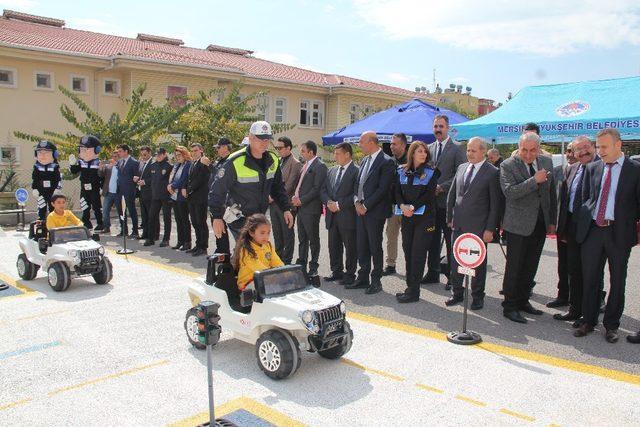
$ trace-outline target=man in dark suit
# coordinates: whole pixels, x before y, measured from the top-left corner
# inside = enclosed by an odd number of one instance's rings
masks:
[[[540,154],[540,137],[534,132],[526,132],[520,137],[518,154],[507,159],[500,166],[500,184],[505,197],[505,211],[503,221],[503,227],[507,235],[507,255],[503,286],[503,315],[510,320],[521,323],[528,322],[519,311],[540,316],[543,312],[533,307],[529,301],[530,296],[547,233],[555,233],[555,226],[557,218],[556,192],[552,172],[552,162],[550,158]]]
[[[379,145],[378,138],[375,132],[367,131],[362,134],[359,141],[359,145],[365,156],[362,161],[358,177],[354,186],[354,203],[357,215],[356,222],[357,249],[360,268],[355,284],[344,286],[348,289],[355,289],[366,288],[365,294],[375,294],[382,290],[381,280],[384,259],[382,245],[382,238],[385,220],[392,214],[392,204],[390,190],[393,181],[395,164],[393,160],[383,152]],[[373,257],[373,270],[370,268]]]
[[[149,223],[149,214],[152,200],[151,179],[151,167],[152,161],[151,154],[151,150],[149,146],[142,146],[139,151],[140,152],[139,161],[139,179],[134,176],[134,181],[138,185],[141,213],[141,224],[142,232],[141,239],[149,239],[149,234],[148,233],[150,228]]]
[[[487,150],[487,161],[497,168],[499,169],[500,166],[503,161],[503,159],[500,154],[499,150],[495,148],[494,148]]]
[[[340,143],[335,147],[334,154],[337,165],[330,169],[321,193],[321,198],[326,207],[325,219],[328,232],[328,240],[331,275],[325,278],[326,281],[340,281],[344,285],[354,284],[357,265],[356,250],[356,213],[353,201],[355,187],[359,169],[352,161],[352,146],[348,143]],[[343,246],[346,257],[343,264]]]
[[[499,171],[486,160],[487,144],[482,138],[472,137],[467,144],[467,156],[468,162],[460,165],[451,186],[447,201],[447,222],[452,231],[453,242],[463,233],[472,233],[480,237],[487,244],[493,240],[493,234],[501,217],[502,195],[499,183]],[[476,275],[471,282],[472,300],[471,309],[478,310],[483,307],[487,260],[483,262],[476,270]],[[444,303],[449,306],[462,302],[464,297],[462,281],[463,277],[457,271],[458,264],[452,259],[451,271],[452,297]]]
[[[573,335],[577,337],[582,337],[593,331],[598,322],[599,308],[599,278],[607,260],[610,272],[610,288],[603,320],[606,331],[605,337],[608,342],[615,343],[618,339],[618,329],[624,308],[624,298],[628,261],[632,247],[636,245],[638,240],[636,224],[640,216],[640,165],[625,157],[621,150],[622,144],[619,132],[615,129],[609,128],[597,133],[596,144],[600,160],[589,164],[585,170],[582,193],[583,197],[583,205],[579,208],[576,235],[576,240],[581,246],[582,259],[591,261],[582,263],[583,282],[584,286],[582,308],[583,322]]]
[[[449,275],[449,264],[451,257],[451,230],[447,225],[446,216],[447,196],[459,166],[467,161],[464,151],[461,146],[448,135],[449,125],[448,115],[438,115],[434,117],[433,129],[436,141],[429,145],[430,157],[433,161],[433,165],[440,173],[436,190],[437,199],[436,220],[436,226],[428,256],[428,269],[421,283],[439,283],[441,274]],[[443,234],[446,248],[447,266],[443,272],[440,267],[441,251],[441,240]],[[451,285],[447,283],[447,290]]]
[[[207,253],[209,232],[208,233],[207,216],[208,185],[210,174],[210,169],[201,161],[204,152],[202,145],[198,143],[193,143],[190,147],[193,160],[188,176],[187,189],[187,200],[189,211],[189,215],[195,232],[196,240],[194,247],[186,252],[191,252],[194,257],[202,255]]]
[[[292,205],[297,208],[299,245],[298,250],[298,257],[296,264],[302,265],[306,271],[307,265],[309,250],[311,250],[311,258],[308,262],[308,273],[313,276],[318,274],[318,263],[320,248],[319,224],[322,211],[322,202],[319,194],[325,183],[327,172],[327,167],[317,155],[317,145],[312,141],[307,141],[300,146],[300,153],[305,162],[302,168],[298,183],[291,201]]]
[[[171,209],[172,205],[170,195],[167,189],[169,183],[169,179],[173,166],[168,162],[166,149],[160,147],[155,154],[155,162],[149,166],[151,178],[145,183],[151,186],[152,194],[149,215],[149,232],[147,240],[144,242],[144,246],[151,246],[155,244],[155,240],[159,240],[160,212],[162,210],[164,229],[163,238],[159,246],[164,247],[168,246],[171,233],[172,224],[171,217]]]
[[[131,238],[138,239],[138,217],[135,205],[136,192],[137,188],[136,182],[139,175],[139,162],[130,155],[131,149],[127,144],[122,144],[117,146],[117,152],[120,159],[117,164],[118,171],[117,182],[117,189],[116,208],[121,216],[123,212],[122,205],[122,199],[124,199],[127,212],[127,216],[131,218],[132,226]],[[119,236],[123,236],[127,234],[127,225],[122,219],[120,220],[121,228]]]

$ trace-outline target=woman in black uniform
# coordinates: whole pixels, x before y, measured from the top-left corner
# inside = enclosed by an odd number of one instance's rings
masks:
[[[394,214],[402,216],[402,245],[405,257],[407,289],[402,293],[395,294],[399,303],[415,302],[419,300],[420,288],[420,281],[423,275],[428,251],[435,228],[436,187],[439,172],[429,166],[430,157],[427,144],[421,141],[415,141],[410,145],[407,156],[407,163],[398,167],[396,176],[395,195],[396,204]]]

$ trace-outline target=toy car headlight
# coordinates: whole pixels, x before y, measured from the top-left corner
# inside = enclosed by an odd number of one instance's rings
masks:
[[[105,251],[104,247],[100,246],[98,249],[98,253],[101,255],[104,255]]]
[[[313,312],[309,310],[304,310],[300,315],[300,316],[302,320],[305,324],[310,324],[313,322],[314,318],[314,314]]]
[[[340,311],[343,315],[346,314],[346,305],[343,300],[339,305]]]
[[[68,252],[68,256],[72,258],[75,258],[78,254],[77,250],[69,250]]]

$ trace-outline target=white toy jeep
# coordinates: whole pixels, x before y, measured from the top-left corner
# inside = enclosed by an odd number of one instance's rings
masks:
[[[112,278],[113,274],[111,261],[105,256],[105,248],[98,242],[99,238],[97,234],[92,236],[87,228],[83,226],[60,227],[48,231],[48,238],[45,225],[38,220],[30,224],[29,236],[18,242],[23,253],[18,256],[16,265],[20,277],[25,280],[33,280],[36,276],[38,271],[41,267],[48,273],[48,283],[54,291],[64,291],[69,287],[72,277],[91,275],[97,284],[107,284]]]
[[[235,338],[255,345],[258,365],[266,375],[274,379],[281,379],[294,375],[301,363],[301,349],[311,352],[317,352],[320,356],[330,359],[338,359],[351,349],[353,335],[349,323],[345,320],[346,307],[343,301],[319,289],[319,277],[308,278],[299,265],[285,266],[254,273],[254,289],[246,289],[241,294],[237,287],[236,275],[231,265],[227,254],[214,254],[208,258],[207,276],[203,279],[196,279],[187,289],[193,307],[187,311],[184,324],[189,342],[199,350],[206,347],[198,341],[198,320],[195,307],[202,301],[212,301],[219,304],[220,326],[232,332]]]

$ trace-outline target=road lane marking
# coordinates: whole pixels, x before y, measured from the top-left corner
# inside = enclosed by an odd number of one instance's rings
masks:
[[[485,402],[479,401],[466,396],[460,395],[456,395],[455,398],[462,401],[469,403],[476,406],[482,407],[486,407],[487,405]]]
[[[627,372],[611,369],[529,351],[483,341],[479,344],[469,347],[475,349],[479,349],[504,356],[509,356],[587,374],[640,386],[640,375],[632,374]],[[348,317],[374,325],[442,341],[446,341],[446,332],[432,330],[418,327],[353,311],[348,311]],[[135,256],[129,256],[133,261],[191,277],[203,277],[201,273],[167,265]]]
[[[49,398],[50,397],[60,393],[73,390],[78,389],[94,384],[136,373],[151,368],[169,363],[169,360],[161,360],[156,362],[130,369],[122,371],[116,373],[101,377],[90,380],[77,384],[57,389],[48,393]]]
[[[62,345],[62,341],[55,341],[53,342],[45,343],[19,349],[3,353],[0,353],[0,361],[8,358],[17,356],[29,353],[35,352]]]
[[[512,411],[508,409],[504,408],[503,408],[499,410],[499,412],[516,418],[528,421],[533,422],[537,419],[535,418],[527,415]]]
[[[393,380],[401,382],[407,380],[404,378],[388,372],[367,367],[351,360],[346,358],[340,359],[342,363],[362,370],[368,372],[376,374]]]
[[[29,402],[33,400],[31,398],[27,398],[25,399],[24,399],[7,404],[0,406],[0,411],[12,408],[13,407],[21,405]]]
[[[223,417],[238,410],[244,410],[268,422],[277,426],[296,427],[305,427],[305,424],[299,422],[271,408],[266,406],[255,400],[243,396],[215,407],[215,413],[217,418]],[[209,412],[206,411],[170,424],[169,427],[189,427],[209,421]]]
[[[443,390],[429,386],[424,384],[418,383],[414,384],[419,388],[425,390],[436,393],[440,394],[444,394],[444,390]]]
[[[4,273],[0,273],[0,280],[4,281],[5,283],[21,292],[21,294],[4,297],[1,298],[0,301],[5,301],[11,299],[37,295],[39,292],[25,285],[19,281],[8,275]]]

